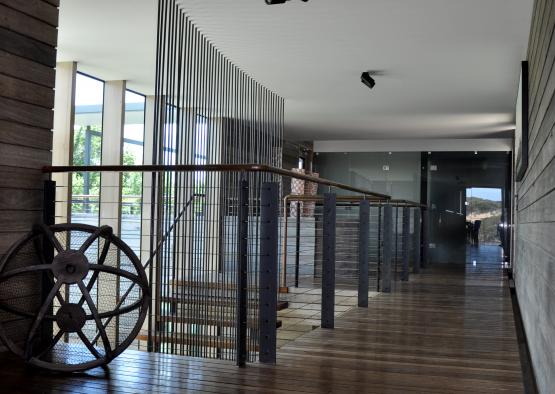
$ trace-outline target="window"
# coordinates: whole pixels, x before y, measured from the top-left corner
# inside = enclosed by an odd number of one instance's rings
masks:
[[[305,159],[303,157],[299,157],[298,160],[298,169],[304,169],[305,165]]]
[[[75,122],[73,130],[72,165],[100,165],[102,150],[102,120],[104,96],[104,82],[79,73],[76,76],[75,99]],[[70,217],[72,222],[89,224],[97,226],[99,222],[100,188],[101,178],[100,173],[73,173],[72,180]]]
[[[121,185],[121,213],[120,230],[122,240],[127,243],[136,254],[140,257],[141,243],[141,227],[142,207],[143,175],[139,172],[126,172],[122,174]],[[143,165],[144,145],[145,119],[145,96],[127,90],[125,96],[125,109],[124,128],[122,150],[122,165]]]

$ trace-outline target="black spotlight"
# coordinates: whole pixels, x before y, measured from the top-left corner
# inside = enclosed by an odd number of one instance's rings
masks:
[[[371,89],[375,86],[375,80],[373,79],[368,71],[364,72],[363,72],[361,76],[361,82],[367,86]]]

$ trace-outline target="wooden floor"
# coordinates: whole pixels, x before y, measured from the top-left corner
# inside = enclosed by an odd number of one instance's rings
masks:
[[[481,262],[477,256],[476,265],[435,266],[399,285],[391,295],[382,294],[371,299],[369,309],[354,309],[342,315],[334,330],[314,330],[281,348],[277,366],[251,364],[242,370],[227,362],[161,355],[128,351],[113,362],[108,376],[101,369],[75,376],[47,374],[26,368],[11,356],[2,355],[0,372],[1,392],[176,392],[197,391],[219,393],[248,392],[371,393],[494,393],[499,391],[518,393],[523,391],[521,370],[509,291],[500,267],[496,262]]]

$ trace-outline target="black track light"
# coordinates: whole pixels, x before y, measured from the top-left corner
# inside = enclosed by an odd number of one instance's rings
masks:
[[[266,4],[269,5],[282,4],[290,0],[265,0]],[[302,0],[300,1],[306,2],[309,0]]]
[[[361,76],[361,82],[367,86],[371,89],[375,86],[375,80],[373,79],[368,71],[364,72],[363,72]]]

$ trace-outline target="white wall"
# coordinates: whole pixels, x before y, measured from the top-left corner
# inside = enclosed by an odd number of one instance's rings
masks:
[[[403,139],[381,140],[336,140],[314,141],[314,151],[319,152],[422,152],[433,151],[437,152],[454,151],[512,151],[513,147],[513,139],[485,138],[483,139]]]

